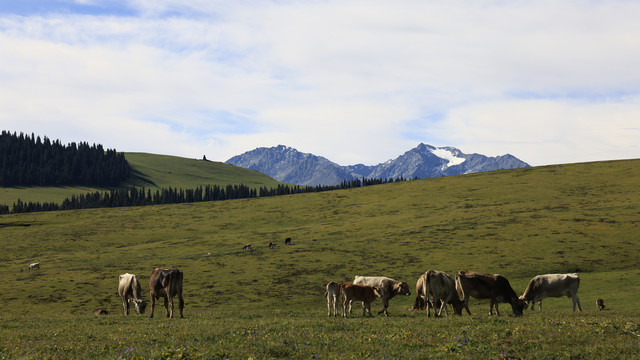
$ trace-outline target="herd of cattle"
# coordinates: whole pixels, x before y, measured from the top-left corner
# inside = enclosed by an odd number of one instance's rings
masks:
[[[542,299],[549,297],[571,297],[573,304],[573,311],[582,310],[577,293],[580,281],[578,274],[554,274],[538,275],[531,279],[523,295],[518,297],[506,278],[498,274],[489,274],[466,271],[458,271],[455,280],[443,271],[429,270],[419,278],[416,284],[417,297],[413,309],[422,309],[426,307],[428,317],[432,308],[438,310],[437,315],[441,316],[443,310],[448,315],[447,306],[451,304],[456,315],[462,315],[463,308],[471,315],[468,305],[470,296],[479,299],[490,299],[490,316],[495,306],[496,315],[500,315],[497,304],[503,302],[511,305],[514,316],[520,316],[530,304],[533,311],[536,302],[542,310]],[[384,308],[379,312],[388,315],[387,310],[389,300],[397,295],[410,295],[409,284],[386,277],[370,277],[356,276],[352,284],[341,284],[332,281],[326,285],[325,296],[327,300],[328,315],[338,316],[338,301],[343,295],[342,316],[346,317],[351,313],[353,301],[362,301],[363,316],[371,315],[371,303],[377,298],[381,299]],[[598,309],[605,309],[602,299],[597,300]]]
[[[471,315],[468,305],[470,297],[490,300],[489,314],[493,316],[493,308],[499,316],[498,303],[503,302],[511,305],[514,316],[521,316],[524,310],[530,305],[533,311],[536,303],[542,311],[542,299],[549,297],[559,297],[566,296],[572,299],[573,311],[582,310],[577,293],[581,278],[576,274],[551,274],[539,275],[532,278],[523,294],[518,297],[506,278],[498,274],[490,274],[466,271],[459,271],[455,277],[455,282],[447,273],[435,270],[430,270],[420,276],[416,284],[417,296],[412,310],[426,309],[429,318],[432,307],[441,317],[443,310],[448,317],[448,304],[452,305],[454,314],[462,315],[463,308]],[[327,301],[328,316],[338,316],[339,298],[343,297],[341,316],[346,317],[352,313],[352,301],[362,301],[363,316],[371,315],[371,303],[377,298],[381,299],[383,307],[379,314],[388,315],[389,300],[398,295],[411,296],[408,284],[403,281],[399,281],[386,277],[372,277],[356,276],[352,284],[341,284],[332,281],[326,285],[325,297]],[[148,283],[151,301],[151,309],[150,318],[154,316],[155,300],[163,298],[167,317],[173,318],[174,298],[178,298],[180,317],[183,317],[184,301],[182,295],[183,272],[174,268],[168,269],[154,268]],[[129,315],[129,304],[133,303],[138,314],[144,315],[146,304],[141,295],[141,286],[135,274],[126,273],[119,276],[118,293],[121,298],[125,315]],[[597,299],[596,304],[601,311],[605,308],[603,300]],[[40,269],[40,263],[32,263],[27,269]],[[105,310],[101,309],[95,314],[109,314]]]

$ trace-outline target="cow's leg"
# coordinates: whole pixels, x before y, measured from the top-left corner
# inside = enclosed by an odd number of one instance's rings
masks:
[[[151,294],[151,312],[149,317],[152,318],[153,318],[155,305],[155,300],[156,300],[152,292]]]
[[[347,316],[347,304],[349,303],[349,299],[345,296],[343,303],[343,309],[342,316],[346,318]]]
[[[179,305],[180,317],[183,318],[184,318],[183,314],[184,302],[182,295],[182,293],[178,294]]]
[[[465,297],[463,301],[463,305],[467,312],[469,316],[470,314],[471,316],[471,313],[468,306],[468,297]]]
[[[334,294],[333,305],[334,317],[337,317],[338,305],[339,296],[335,295]]]
[[[387,308],[388,306],[388,299],[384,298],[381,298],[383,305],[383,309],[377,313],[380,314],[384,313],[385,316],[388,316]]]
[[[542,298],[539,302],[539,311],[542,311]]]
[[[123,301],[124,315],[127,316],[129,315],[129,306],[128,301],[125,296],[124,298],[123,296],[122,301]]]
[[[446,304],[446,300],[444,301],[441,300],[442,302],[441,306],[439,310],[438,316],[440,317],[443,309],[444,307],[445,314],[448,318],[448,312]]]
[[[433,305],[427,297],[427,300],[425,301],[426,305],[427,317],[430,317],[430,309],[435,306],[433,306]],[[434,314],[435,312],[435,307],[434,309]]]
[[[166,316],[170,318],[172,314],[170,314],[169,305],[171,302],[171,308],[173,304],[171,300],[170,301],[168,294],[165,298],[164,296],[164,304],[166,311]]]
[[[579,299],[577,295],[578,294],[574,294],[573,296],[572,294],[573,308],[574,313],[576,310],[576,303],[579,311],[582,311]]]

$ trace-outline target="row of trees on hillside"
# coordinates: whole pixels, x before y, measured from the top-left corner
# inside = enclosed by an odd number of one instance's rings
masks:
[[[111,149],[104,150],[102,145],[93,145],[83,142],[77,144],[73,142],[66,146],[58,140],[52,141],[46,137],[42,139],[38,136],[12,133],[3,130],[0,136],[0,186],[4,187],[19,186],[69,186],[74,185],[104,187],[117,186],[130,175],[130,167],[123,154]]]
[[[113,207],[146,206],[151,205],[186,203],[262,197],[277,196],[313,192],[319,192],[382,184],[392,182],[404,181],[403,177],[396,179],[367,179],[347,181],[335,186],[323,186],[309,187],[281,184],[274,188],[261,187],[257,190],[242,184],[222,186],[214,185],[201,186],[194,189],[166,188],[154,191],[150,189],[138,188],[92,192],[68,197],[60,204],[49,202],[42,203],[38,202],[24,202],[19,199],[11,208],[6,205],[0,205],[0,214],[80,209]]]

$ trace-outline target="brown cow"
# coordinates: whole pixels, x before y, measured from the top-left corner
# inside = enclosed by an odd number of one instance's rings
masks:
[[[331,316],[331,309],[333,306],[334,316],[335,318],[337,315],[337,306],[338,306],[337,302],[341,294],[341,284],[332,281],[326,285],[325,297],[327,300],[328,316]]]
[[[341,286],[341,291],[344,295],[343,310],[343,317],[347,317],[347,305],[349,309],[348,312],[350,315],[352,311],[352,300],[358,300],[362,301],[363,311],[363,317],[366,316],[367,311],[370,317],[371,315],[371,302],[375,300],[377,297],[381,297],[380,289],[377,287],[353,284],[346,284]]]
[[[429,270],[423,275],[425,284],[422,295],[425,300],[427,308],[427,316],[430,317],[430,308],[434,308],[435,313],[435,300],[440,300],[441,304],[437,316],[441,316],[443,307],[447,316],[448,316],[447,304],[452,304],[454,310],[454,314],[458,315],[462,315],[463,303],[460,299],[456,290],[455,281],[446,273],[435,270]]]
[[[402,295],[411,296],[408,284],[406,282],[402,282],[386,277],[370,277],[356,276],[353,283],[355,284],[372,286],[380,288],[381,294],[381,300],[383,304],[383,309],[377,313],[379,314],[383,313],[387,316],[388,301],[396,295]]]
[[[511,304],[514,316],[521,316],[525,307],[525,302],[519,299],[509,282],[506,278],[498,274],[488,274],[465,271],[459,271],[456,276],[456,288],[463,300],[464,306],[469,315],[471,315],[468,305],[469,297],[473,297],[479,299],[490,299],[490,315],[493,315],[493,308],[495,305],[496,313],[499,316],[498,302],[507,302]]]
[[[161,297],[164,298],[164,303],[167,313],[167,317],[173,318],[174,305],[173,301],[176,296],[178,296],[179,304],[180,317],[183,318],[184,301],[182,295],[183,273],[179,270],[174,268],[168,269],[155,268],[153,271],[149,279],[149,287],[151,298],[151,311],[150,318],[152,318],[154,314],[155,300]]]

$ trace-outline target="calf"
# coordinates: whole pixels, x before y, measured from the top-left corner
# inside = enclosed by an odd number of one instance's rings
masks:
[[[471,315],[468,305],[469,297],[474,297],[478,299],[490,299],[490,315],[493,315],[493,308],[495,305],[496,313],[499,316],[498,302],[508,302],[512,307],[514,316],[521,316],[526,305],[524,301],[519,299],[506,278],[498,274],[487,274],[465,271],[459,271],[456,276],[456,288],[463,300],[464,306],[469,315]]]
[[[381,293],[381,300],[383,304],[383,309],[377,313],[379,314],[384,313],[387,317],[388,315],[387,309],[389,300],[396,295],[402,295],[411,296],[408,284],[405,282],[397,281],[387,277],[372,277],[356,276],[353,283],[355,284],[371,286],[379,288]]]
[[[248,251],[250,252],[252,251],[251,244],[247,244],[242,247],[242,248],[244,251]]]
[[[153,271],[149,279],[149,287],[151,299],[151,309],[150,318],[152,318],[154,314],[155,300],[161,297],[164,298],[164,304],[167,313],[167,317],[173,318],[174,303],[174,299],[177,295],[179,302],[179,306],[180,316],[182,319],[183,315],[184,301],[182,295],[183,273],[179,270],[174,268],[168,269],[155,268]]]
[[[327,300],[328,316],[331,316],[331,308],[333,307],[334,318],[337,316],[337,309],[338,305],[337,302],[341,294],[341,284],[332,281],[326,285],[325,297]]]
[[[605,307],[603,299],[599,298],[596,300],[596,304],[599,310],[605,310]]]
[[[29,271],[30,270],[35,269],[40,269],[40,264],[38,263],[33,263],[28,266]]]
[[[441,303],[437,316],[441,316],[443,307],[448,317],[447,304],[453,304],[454,314],[458,315],[462,315],[463,304],[456,290],[455,281],[446,273],[435,270],[429,270],[424,276],[423,274],[425,285],[423,292],[423,296],[425,300],[427,308],[427,316],[430,317],[430,308],[434,308],[435,313],[435,302],[438,298]]]
[[[377,287],[353,284],[346,284],[341,286],[341,291],[344,295],[343,310],[343,317],[347,317],[347,304],[348,306],[348,313],[351,314],[352,310],[352,300],[358,300],[362,301],[363,311],[363,317],[366,316],[367,311],[370,317],[371,315],[371,302],[375,300],[377,297],[381,297],[380,289]]]
[[[129,315],[129,302],[133,302],[137,313],[140,315],[144,314],[146,303],[141,297],[141,287],[136,276],[133,274],[126,273],[119,276],[118,294],[119,294],[123,303],[124,313],[125,317]]]
[[[542,300],[547,297],[559,297],[566,296],[572,299],[573,311],[576,311],[576,304],[580,311],[582,311],[577,293],[579,288],[580,278],[576,273],[570,274],[552,274],[538,275],[531,279],[524,293],[520,298],[526,302],[525,309],[530,302],[532,312],[536,302],[539,302],[539,309],[541,312],[542,304]]]

